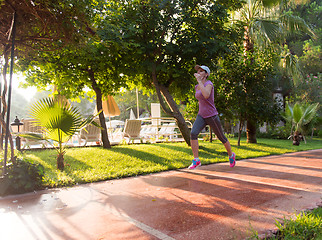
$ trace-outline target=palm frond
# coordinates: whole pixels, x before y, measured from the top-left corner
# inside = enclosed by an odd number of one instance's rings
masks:
[[[303,115],[303,111],[302,108],[299,103],[296,103],[293,108],[293,120],[295,124],[298,124],[300,122]]]
[[[303,118],[302,122],[304,126],[305,125],[309,124],[316,115],[319,108],[319,103],[315,103],[317,104],[312,104],[310,105],[306,108],[305,109],[303,114]]]
[[[19,137],[22,137],[30,140],[41,141],[45,141],[49,144],[52,145],[52,144],[48,139],[47,137],[42,134],[36,133],[26,133],[22,134],[18,134]]]
[[[292,76],[295,86],[299,81],[299,80],[303,78],[303,75],[300,69],[299,62],[299,60],[297,56],[290,53],[288,53],[284,56],[282,56],[282,67]]]
[[[286,121],[287,121],[291,122],[293,117],[293,108],[289,105],[291,104],[287,103],[285,108],[285,112],[282,113],[282,115]]]
[[[317,112],[319,108],[319,103],[307,105],[308,104],[302,104],[298,102],[293,106],[293,107],[287,103],[286,107],[285,112],[282,116],[284,117],[286,121],[291,122],[292,122],[292,126],[295,126],[295,131],[303,131],[304,126],[308,124],[317,116]]]
[[[60,142],[64,142],[68,140],[83,127],[87,124],[93,121],[94,115],[84,120],[82,118],[77,108],[76,108],[65,102],[61,101],[56,101],[51,98],[46,98],[39,101],[31,107],[30,116],[36,120],[35,124],[43,127],[43,128],[46,133],[47,137],[55,141]]]
[[[289,13],[288,13],[281,15],[279,18],[280,21],[283,25],[285,29],[285,32],[289,34],[298,33],[305,33],[315,38],[316,36],[314,32],[310,26],[301,18],[297,16],[295,16]]]
[[[20,137],[26,138],[34,140],[40,140],[38,141],[45,140],[47,139],[45,138],[44,138],[42,134],[32,133],[26,133],[24,134],[19,134]]]
[[[257,33],[261,35],[262,35],[263,38],[268,40],[270,42],[274,41],[280,37],[281,31],[280,25],[279,22],[273,20],[263,19],[257,19],[256,21],[256,25],[258,30]]]

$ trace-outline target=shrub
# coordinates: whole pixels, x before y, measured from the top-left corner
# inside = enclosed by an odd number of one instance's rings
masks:
[[[321,128],[318,132],[318,137],[321,138],[322,138],[322,130]]]
[[[0,180],[0,196],[11,194],[17,194],[34,191],[41,188],[44,175],[44,167],[40,164],[35,164],[25,160],[21,159],[17,159],[16,165],[12,164],[13,163],[8,164],[7,168],[7,172]]]
[[[290,133],[287,127],[285,126],[278,126],[280,127],[270,128],[266,131],[268,132],[264,132],[262,133],[258,131],[257,133],[257,137],[263,138],[278,139],[288,139]]]
[[[322,235],[322,220],[321,216],[322,212],[322,208],[317,208],[310,212],[302,212],[297,215],[295,219],[284,219],[284,225],[276,221],[276,226],[278,227],[279,231],[277,235],[277,239],[308,239],[312,240],[317,239],[321,239]]]

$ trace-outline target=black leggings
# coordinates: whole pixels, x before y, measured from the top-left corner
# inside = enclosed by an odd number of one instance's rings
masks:
[[[228,140],[225,136],[223,132],[221,123],[218,115],[213,116],[208,118],[204,118],[199,115],[197,115],[197,117],[193,125],[191,132],[191,140],[197,140],[198,138],[198,136],[202,129],[207,125],[209,125],[216,135],[217,137],[223,144],[227,142]]]

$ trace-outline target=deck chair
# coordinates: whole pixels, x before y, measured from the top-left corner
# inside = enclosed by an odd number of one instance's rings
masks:
[[[129,138],[128,143],[132,140],[133,143],[135,139],[139,139],[142,143],[142,140],[140,136],[141,126],[141,120],[133,120],[127,119],[125,123],[125,124],[123,132],[123,138]]]
[[[117,128],[109,134],[111,136],[112,140],[119,139],[123,137],[123,128]]]
[[[150,126],[152,125],[143,125],[141,130],[140,135],[143,138],[149,139],[151,138],[155,138],[158,134],[158,129],[155,127]]]
[[[159,136],[167,137],[171,139],[176,138],[177,136],[177,135],[175,131],[176,125],[173,121],[172,123],[162,125],[161,129],[159,131]]]
[[[28,118],[26,119],[21,119],[22,124],[23,123],[21,132],[19,133],[24,134],[29,133],[44,134],[44,131],[43,131],[41,126],[36,126],[34,123],[35,119]],[[48,143],[44,140],[37,140],[25,138],[22,137],[21,140],[23,144],[22,148],[30,148],[30,145],[38,145],[40,144],[43,148],[47,147]]]
[[[165,132],[164,135],[167,136],[171,139],[176,138],[178,137],[176,132],[175,129],[177,128],[176,123],[172,122],[173,123],[169,123]]]
[[[101,129],[97,127],[92,124],[89,124],[80,130],[78,137],[78,141],[79,145],[87,146],[85,145],[89,142],[93,142],[101,144]],[[100,125],[99,120],[100,119],[95,119],[94,121]],[[86,143],[82,144],[82,140],[86,141],[84,142]]]
[[[158,133],[159,133],[160,136],[162,136],[162,135],[167,133],[168,125],[167,123],[166,123],[162,125]]]

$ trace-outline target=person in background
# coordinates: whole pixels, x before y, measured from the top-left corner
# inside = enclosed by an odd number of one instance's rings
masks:
[[[236,163],[235,157],[235,153],[232,152],[230,143],[223,133],[222,126],[218,114],[217,110],[214,103],[214,89],[213,84],[208,78],[210,74],[210,70],[207,66],[201,65],[203,66],[196,65],[194,70],[198,71],[194,75],[198,83],[195,87],[196,92],[195,96],[199,103],[199,111],[191,131],[191,145],[192,151],[194,158],[191,165],[190,164],[189,169],[194,169],[197,167],[201,166],[201,162],[199,158],[199,153],[198,136],[202,129],[207,125],[209,125],[218,138],[224,145],[227,151],[230,163],[230,167],[234,167]]]

